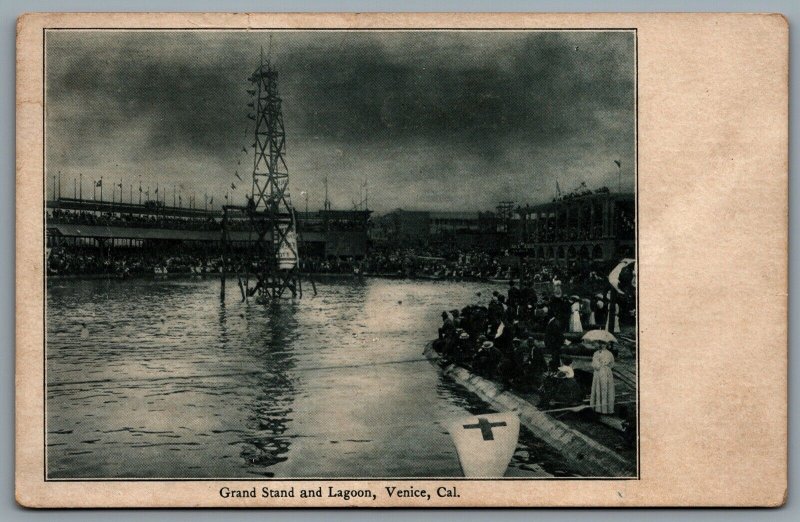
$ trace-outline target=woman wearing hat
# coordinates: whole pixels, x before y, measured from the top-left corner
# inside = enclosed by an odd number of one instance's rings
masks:
[[[614,412],[615,392],[614,380],[612,370],[614,363],[614,355],[608,350],[607,343],[603,342],[599,342],[599,348],[595,351],[592,361],[592,366],[594,370],[590,399],[590,406],[597,412],[603,414],[609,414]]]
[[[569,323],[569,332],[581,333],[583,330],[580,315],[580,299],[576,294],[570,297],[571,306],[570,307],[571,313]]]
[[[479,348],[475,358],[473,369],[480,375],[489,376],[494,368],[494,353],[495,349],[492,341],[485,340]]]
[[[602,293],[596,293],[590,303],[591,312],[589,320],[589,324],[594,325],[605,325],[605,305]]]

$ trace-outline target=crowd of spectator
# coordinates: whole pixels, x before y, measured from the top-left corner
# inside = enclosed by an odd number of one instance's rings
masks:
[[[491,296],[476,295],[476,302],[462,308],[442,312],[442,324],[433,347],[445,362],[461,366],[485,378],[497,382],[502,388],[538,394],[540,407],[557,408],[580,405],[586,401],[598,414],[614,413],[613,380],[610,369],[619,353],[616,345],[607,341],[581,343],[584,332],[597,329],[619,335],[622,328],[635,323],[635,312],[630,299],[634,290],[629,279],[619,290],[606,282],[606,291],[589,296],[565,295],[561,283],[555,280],[539,291],[527,281],[520,284],[510,281],[507,293],[494,291]],[[572,357],[592,355],[593,376],[590,386],[588,380],[577,382]]]
[[[49,224],[70,224],[96,226],[148,228],[156,228],[178,230],[187,230],[222,231],[222,216],[190,217],[181,217],[156,213],[140,214],[116,212],[94,212],[53,209],[47,211],[46,217]],[[327,220],[317,217],[312,220],[302,220],[298,222],[301,232],[318,232],[326,229],[341,231],[362,230],[366,228],[366,222],[335,218]],[[253,227],[247,218],[239,214],[230,217],[227,224],[228,231],[248,231]]]
[[[117,249],[104,255],[97,248],[73,248],[55,247],[48,249],[47,262],[47,273],[52,276],[65,275],[106,275],[112,277],[122,277],[151,274],[198,274],[219,272],[222,262],[221,256],[209,255],[198,249],[159,249],[149,250],[133,248],[129,249]]]
[[[610,193],[609,188],[604,186],[594,190],[588,188],[585,183],[582,183],[580,187],[574,191],[558,196],[552,199],[553,202],[560,201],[567,201],[583,197],[594,194],[606,194]]]
[[[300,272],[319,274],[340,274],[358,276],[375,276],[463,281],[504,281],[515,280],[528,282],[533,285],[555,281],[586,293],[602,290],[610,265],[606,263],[582,262],[575,261],[562,265],[544,262],[505,251],[490,253],[474,250],[458,251],[430,248],[373,249],[365,258],[307,256],[301,251]],[[51,275],[81,275],[104,274],[121,276],[145,274],[212,273],[221,271],[222,259],[219,248],[181,245],[158,244],[146,247],[104,248],[85,246],[58,246],[50,249],[47,260],[47,272]],[[233,271],[244,255],[231,255],[227,264],[229,271]]]
[[[105,212],[107,213],[65,211],[60,209],[54,209],[47,213],[47,224],[70,224],[96,226],[123,227],[154,228],[185,230],[221,230],[221,225],[219,219],[212,218],[180,217],[152,214],[129,214]]]

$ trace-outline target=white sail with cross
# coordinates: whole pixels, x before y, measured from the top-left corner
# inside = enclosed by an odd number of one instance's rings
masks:
[[[518,416],[513,413],[495,413],[466,417],[454,420],[447,425],[448,430],[454,442],[465,477],[491,478],[496,477],[503,477],[516,447],[519,435],[520,423]]]

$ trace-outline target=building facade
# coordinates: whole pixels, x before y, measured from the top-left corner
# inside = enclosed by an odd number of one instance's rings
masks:
[[[489,250],[500,247],[504,236],[497,231],[495,215],[491,212],[425,211],[410,211],[397,209],[372,220],[370,236],[377,245],[388,244],[400,247],[417,247],[429,245],[451,247],[455,249],[464,249],[477,248]]]
[[[605,191],[572,196],[548,203],[517,208],[511,221],[510,231],[514,245],[531,257],[541,261],[562,264],[577,260],[608,261],[618,257],[635,257],[635,220],[636,214],[634,193],[613,193]]]

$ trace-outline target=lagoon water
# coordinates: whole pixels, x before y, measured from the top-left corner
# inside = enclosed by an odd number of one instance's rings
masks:
[[[462,477],[456,451],[444,426],[448,419],[493,410],[447,378],[421,355],[426,342],[436,336],[441,311],[474,302],[476,291],[488,296],[493,288],[488,284],[374,279],[328,279],[318,282],[319,294],[270,306],[242,302],[234,281],[229,282],[226,302],[219,302],[219,279],[50,280],[47,287],[46,408],[46,460],[49,479],[103,478]],[[556,459],[524,429],[507,476],[544,477],[560,473]]]

